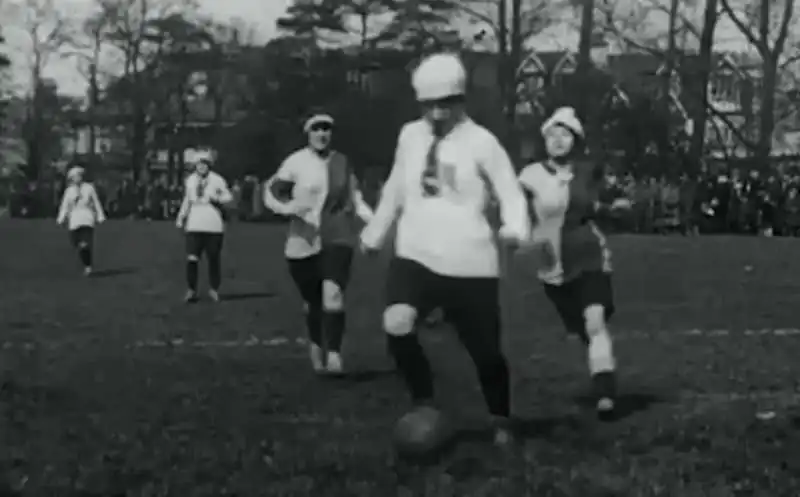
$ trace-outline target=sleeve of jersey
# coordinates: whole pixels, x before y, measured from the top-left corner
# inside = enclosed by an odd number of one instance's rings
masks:
[[[62,200],[60,206],[57,218],[57,224],[63,224],[66,220],[69,214],[70,208],[70,204],[69,200],[72,187],[67,187],[64,192],[62,196]]]
[[[405,127],[401,132],[399,137],[392,169],[389,177],[382,191],[379,203],[370,221],[362,233],[361,238],[363,243],[368,246],[377,248],[383,244],[389,231],[401,210],[404,196],[403,187],[404,167],[402,158],[403,148],[408,140],[404,138],[407,134]]]
[[[519,173],[519,181],[526,203],[526,207],[531,225],[536,226],[538,222],[538,217],[534,205],[535,191],[534,186],[534,182],[532,178],[535,165],[528,165]]]
[[[263,189],[263,202],[266,207],[277,214],[286,216],[294,214],[296,210],[294,205],[292,193],[294,185],[293,160],[293,156],[289,156],[281,165],[277,172],[269,179],[266,182]]]
[[[177,217],[178,222],[181,223],[185,222],[189,212],[191,202],[190,199],[190,192],[194,185],[193,176],[189,176],[184,183],[184,192],[182,202]]]
[[[233,202],[233,195],[230,190],[228,186],[227,181],[221,176],[217,176],[218,190],[216,193],[215,202],[217,202],[224,205]]]
[[[485,172],[497,197],[500,207],[500,213],[504,231],[520,241],[528,240],[530,233],[530,221],[528,213],[528,204],[519,183],[511,161],[508,155],[496,138],[492,136],[487,142],[488,153],[484,166]]]
[[[92,203],[94,208],[97,221],[101,223],[106,220],[106,216],[96,190],[94,186],[90,186],[90,194],[92,199]]]

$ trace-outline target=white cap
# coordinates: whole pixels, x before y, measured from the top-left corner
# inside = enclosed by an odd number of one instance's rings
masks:
[[[424,58],[412,74],[412,84],[418,101],[438,100],[449,97],[464,95],[466,91],[466,71],[462,62],[456,54],[440,53]]]
[[[214,154],[212,150],[206,149],[186,149],[184,153],[184,162],[187,164],[195,165],[201,162],[205,162],[210,164],[213,163],[214,158]]]
[[[561,126],[566,128],[573,132],[577,136],[584,138],[584,130],[574,108],[570,107],[560,107],[544,123],[541,127],[542,134],[546,134],[548,130],[555,126]]]
[[[333,117],[327,114],[315,114],[305,121],[303,128],[304,132],[307,133],[312,129],[312,127],[318,124],[327,124],[332,126],[334,123]]]
[[[78,177],[83,175],[85,172],[84,168],[83,168],[79,166],[75,166],[71,168],[70,168],[67,173],[67,178],[73,180]]]

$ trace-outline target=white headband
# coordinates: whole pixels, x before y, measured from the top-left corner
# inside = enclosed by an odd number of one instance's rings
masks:
[[[332,126],[334,123],[333,117],[327,114],[316,114],[305,121],[303,128],[304,132],[307,133],[311,131],[312,127],[318,124],[328,124]]]

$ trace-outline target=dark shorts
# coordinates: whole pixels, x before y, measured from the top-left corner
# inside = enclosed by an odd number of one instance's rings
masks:
[[[204,254],[212,256],[216,256],[220,255],[222,250],[224,237],[224,233],[192,232],[187,232],[185,240],[186,242],[186,251],[187,255],[200,258]]]
[[[501,323],[499,296],[499,278],[487,277],[454,277],[437,274],[421,264],[408,259],[394,258],[390,263],[387,279],[387,306],[398,304],[406,304],[416,309],[418,320],[423,319],[436,309],[442,309],[444,319],[450,322],[462,333],[469,330],[479,330],[488,337],[495,337],[499,334]]]
[[[593,305],[600,305],[604,307],[606,320],[610,319],[615,311],[611,274],[598,271],[584,273],[575,279],[561,285],[545,284],[544,287],[546,296],[554,305],[568,332],[585,337],[584,310]]]
[[[354,252],[352,247],[343,245],[327,247],[317,254],[301,259],[287,259],[290,274],[304,301],[312,303],[319,303],[322,299],[322,287],[324,281],[333,281],[343,292],[349,283]]]
[[[89,226],[82,226],[75,229],[69,231],[70,240],[71,244],[75,247],[86,246],[91,247],[93,243],[94,232],[94,228]]]

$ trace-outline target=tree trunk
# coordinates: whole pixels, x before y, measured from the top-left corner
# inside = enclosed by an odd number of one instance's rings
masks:
[[[676,65],[677,52],[676,43],[676,28],[679,0],[671,0],[669,15],[667,49],[665,56],[664,74],[662,76],[662,93],[659,107],[659,111],[668,124],[666,128],[666,135],[664,140],[659,140],[660,144],[659,156],[661,163],[661,169],[665,171],[669,169],[674,159],[674,155],[672,152],[673,144],[671,139],[672,135],[672,116],[671,112],[672,96],[672,85],[673,75]]]
[[[578,98],[577,107],[577,113],[584,122],[587,122],[589,117],[590,96],[591,92],[588,91],[589,79],[592,63],[591,58],[592,38],[594,26],[594,16],[595,4],[594,0],[582,0],[582,6],[580,32],[576,78],[579,83],[580,94]]]
[[[757,165],[766,165],[770,157],[775,126],[774,118],[775,98],[775,90],[777,75],[777,60],[765,60],[763,66],[763,89],[761,93],[759,116],[759,128],[758,141],[756,145],[755,158]]]
[[[520,157],[520,143],[518,135],[516,114],[518,99],[517,85],[518,81],[517,71],[521,61],[524,40],[522,35],[521,24],[521,0],[512,0],[510,40],[506,68],[507,87],[505,95],[505,101],[507,137],[506,144],[513,163],[518,164]]]
[[[708,93],[709,75],[711,69],[715,30],[718,18],[717,10],[718,0],[707,0],[704,16],[704,22],[700,40],[698,67],[696,77],[698,83],[697,92],[697,100],[692,107],[691,116],[692,127],[693,127],[688,158],[689,167],[693,168],[695,173],[699,172],[701,168],[705,141],[705,133],[708,104]]]

